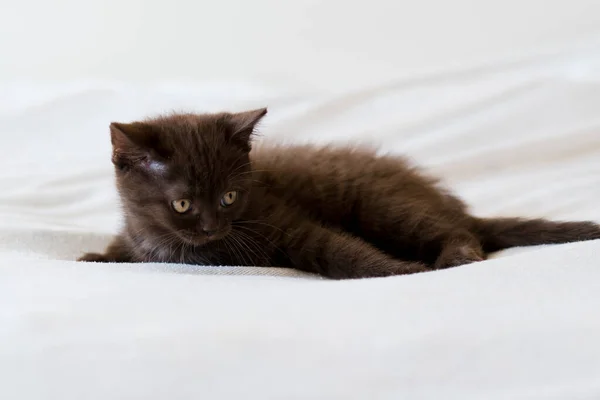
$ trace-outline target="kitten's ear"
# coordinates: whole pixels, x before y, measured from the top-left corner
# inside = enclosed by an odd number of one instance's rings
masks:
[[[142,160],[148,156],[152,147],[156,139],[152,132],[151,128],[145,123],[137,122],[127,124],[114,122],[110,124],[111,140],[113,148],[113,163],[120,167]]]
[[[229,115],[229,121],[232,126],[232,133],[229,139],[245,148],[250,149],[250,139],[258,122],[267,114],[267,108],[257,109]]]

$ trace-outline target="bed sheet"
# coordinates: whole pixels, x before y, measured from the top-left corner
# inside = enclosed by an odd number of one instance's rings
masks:
[[[487,261],[449,270],[409,276],[337,282],[287,269],[146,264],[128,265],[74,263],[74,259],[84,251],[101,250],[119,227],[119,210],[112,174],[108,125],[112,121],[127,121],[171,110],[203,111],[238,110],[268,105],[269,113],[261,127],[262,140],[329,142],[361,141],[378,144],[383,151],[405,154],[432,173],[440,176],[480,215],[512,215],[600,221],[600,59],[595,52],[422,76],[346,93],[296,93],[251,83],[227,82],[209,84],[134,86],[117,83],[94,82],[53,85],[3,85],[0,103],[0,387],[0,399],[104,399],[108,398],[249,399],[594,399],[600,397],[600,241],[507,250]]]

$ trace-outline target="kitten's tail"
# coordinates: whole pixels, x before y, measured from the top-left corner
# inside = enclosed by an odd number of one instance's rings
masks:
[[[476,228],[482,243],[483,250],[487,253],[513,247],[547,244],[553,244],[600,239],[600,225],[590,221],[564,222],[558,222],[542,219],[500,218],[478,219],[476,221]]]

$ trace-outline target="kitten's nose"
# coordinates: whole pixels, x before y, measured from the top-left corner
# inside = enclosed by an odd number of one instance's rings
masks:
[[[212,236],[218,231],[215,228],[211,227],[203,227],[202,229],[203,233],[207,235],[208,236]]]
[[[206,236],[211,236],[215,234],[218,230],[218,220],[216,214],[210,211],[205,210],[202,215],[200,221],[201,229],[202,233],[206,234]]]
[[[201,226],[201,231],[207,236],[213,236],[218,230],[218,225],[216,221],[204,221]]]

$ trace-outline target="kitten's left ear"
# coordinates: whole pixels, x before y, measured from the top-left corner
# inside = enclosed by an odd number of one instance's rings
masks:
[[[111,141],[113,148],[112,160],[115,165],[121,167],[128,164],[136,164],[147,158],[151,152],[156,150],[157,146],[156,136],[147,124],[139,122],[129,123],[130,124],[112,122],[110,125]]]
[[[257,124],[267,113],[267,108],[257,109],[229,115],[229,121],[232,126],[232,133],[230,137],[231,140],[246,148],[250,149],[250,139]]]

